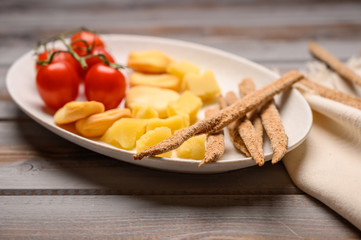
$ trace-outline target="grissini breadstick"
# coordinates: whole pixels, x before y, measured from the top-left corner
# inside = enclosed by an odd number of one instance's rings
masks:
[[[317,94],[321,96],[350,106],[361,110],[361,98],[356,97],[345,93],[336,91],[321,85],[305,78],[303,78],[299,83],[294,86],[301,91],[306,91]]]
[[[274,103],[274,100],[272,99],[262,107],[261,114],[262,123],[267,134],[270,140],[271,145],[273,150],[272,164],[279,162],[286,153],[288,145],[288,137],[285,131],[278,111]]]
[[[342,77],[347,80],[361,86],[361,77],[358,75],[339,60],[335,57],[333,56],[323,48],[316,43],[311,41],[310,43],[309,41],[309,49],[312,54],[313,55],[318,59],[324,62],[325,63],[337,73]]]
[[[256,163],[260,166],[264,165],[264,158],[262,142],[259,142],[258,140],[256,131],[250,120],[245,116],[235,121],[235,122],[238,132],[247,148],[247,149],[252,157]],[[238,99],[235,93],[231,91],[226,93],[226,102],[230,105],[237,101]]]
[[[247,112],[247,116],[251,121],[256,131],[258,140],[261,144],[262,147],[263,145],[263,127],[262,122],[257,109],[254,109],[254,110],[248,113]],[[256,90],[256,88],[254,82],[252,78],[244,78],[238,85],[239,92],[242,98],[248,94]]]
[[[247,119],[246,120],[240,121],[240,124],[238,128],[239,133],[241,136],[247,148],[255,162],[260,166],[263,166],[265,161],[262,142],[260,142],[258,138],[257,133],[252,123]]]
[[[230,138],[235,148],[244,154],[248,157],[250,157],[251,156],[249,152],[240,135],[239,136],[237,121],[233,121],[227,126]],[[226,101],[222,95],[219,95],[218,98],[218,103],[221,109],[223,109],[227,107],[228,106]]]
[[[220,132],[212,134],[207,134],[206,146],[205,155],[203,159],[198,166],[199,167],[206,163],[214,162],[220,159],[220,158],[223,154],[225,149],[224,142],[224,133],[222,129]],[[214,107],[216,108],[207,109],[205,112],[205,118],[210,117],[215,114],[219,111],[219,107]]]
[[[243,97],[252,92],[256,90],[256,89],[253,79],[248,77],[249,78],[244,78],[238,85],[238,89],[241,96],[242,97]]]
[[[258,140],[262,145],[263,147],[263,127],[261,119],[257,111],[256,113],[254,113],[255,118],[251,116],[251,121],[254,127],[256,132],[256,136]]]
[[[288,137],[285,132],[280,116],[276,107],[273,100],[269,101],[263,108],[261,114],[261,125],[263,125],[270,139],[271,145],[273,149],[273,153],[272,162],[274,164],[281,160],[285,154],[287,150],[288,142]],[[241,95],[245,95],[250,92],[255,90],[255,86],[253,80],[250,78],[245,78],[239,85],[239,90]],[[263,126],[261,130],[262,132],[262,145],[263,143]]]
[[[216,132],[228,125],[231,122],[242,117],[255,108],[261,106],[273,98],[277,94],[287,89],[300,80],[304,77],[302,74],[295,70],[292,70],[277,80],[272,83],[266,85],[262,88],[250,94],[238,101],[232,106],[226,107],[230,109],[220,111],[216,116],[211,119],[209,123],[199,123],[199,126],[194,127],[200,131],[194,135],[210,132]]]
[[[139,160],[143,158],[157,155],[177,148],[185,141],[195,135],[212,132],[217,132],[233,121],[246,115],[247,112],[267,102],[273,98],[273,96],[290,87],[304,76],[295,70],[289,72],[277,80],[250,94],[239,100],[235,103],[220,111],[212,117],[205,119],[199,121],[187,128],[182,129],[178,131],[173,135],[159,143],[147,149],[133,155],[133,160]]]

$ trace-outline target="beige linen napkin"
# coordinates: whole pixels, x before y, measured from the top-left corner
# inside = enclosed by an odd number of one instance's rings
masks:
[[[361,230],[361,111],[334,101],[317,96],[310,93],[303,94],[313,110],[313,116],[314,120],[312,128],[306,140],[297,148],[286,155],[283,160],[285,166],[294,183],[303,191],[319,200],[334,210]],[[305,73],[310,79],[318,82],[326,86],[357,96],[361,96],[361,88],[348,83],[341,79],[335,74],[331,72],[321,63],[311,63]],[[361,59],[351,59],[347,64],[356,71],[361,71]]]

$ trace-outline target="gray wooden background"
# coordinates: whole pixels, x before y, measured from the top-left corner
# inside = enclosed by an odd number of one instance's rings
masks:
[[[54,1],[25,0],[21,1],[1,0],[0,5],[0,239],[117,239],[121,238],[142,239],[229,239],[270,238],[355,239],[361,236],[358,230],[323,204],[301,192],[291,181],[282,163],[272,166],[268,164],[261,168],[253,167],[227,173],[208,175],[195,175],[163,172],[130,165],[86,150],[55,135],[28,118],[12,101],[5,87],[6,73],[12,62],[35,46],[37,41],[75,27],[86,26],[101,33],[138,34],[180,39],[203,44],[231,52],[282,72],[292,69],[303,68],[311,58],[307,50],[307,42],[312,39],[317,41],[342,60],[361,54],[361,1],[237,1],[233,0],[181,1],[154,0],[150,1],[115,0],[99,1],[72,0]]]

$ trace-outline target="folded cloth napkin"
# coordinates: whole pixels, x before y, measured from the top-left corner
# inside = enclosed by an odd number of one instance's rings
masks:
[[[313,111],[313,125],[311,130],[305,141],[297,148],[289,153],[284,157],[283,162],[290,176],[294,182],[300,189],[324,203],[342,216],[361,230],[361,111],[357,109],[345,105],[310,93],[304,93],[304,96],[310,105]],[[320,63],[313,63],[309,65],[305,75],[310,79],[331,88],[361,97],[361,88],[348,83],[341,79],[334,73],[327,69],[327,67]],[[360,74],[361,68],[361,59],[352,59],[346,64]]]

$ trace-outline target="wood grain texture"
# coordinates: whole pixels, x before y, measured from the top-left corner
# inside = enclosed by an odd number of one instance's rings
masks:
[[[228,51],[284,73],[292,69],[304,68],[306,62],[312,60],[307,48],[308,40],[315,40],[343,61],[354,55],[359,55],[361,31],[361,5],[360,1],[312,0],[297,1],[235,0],[186,0],[182,1],[148,0],[141,1],[125,0],[65,0],[61,1],[23,0],[1,0],[0,6],[0,239],[55,239],[87,239],[91,238],[106,239],[197,239],[201,238],[232,239],[266,238],[283,239],[305,238],[310,239],[351,239],[360,238],[360,232],[342,218],[318,201],[306,196],[294,186],[282,164],[253,167],[222,174],[204,175],[172,173],[149,169],[129,164],[94,153],[69,142],[50,132],[26,116],[11,99],[5,85],[6,71],[15,60],[33,48],[37,41],[69,29],[84,25],[104,34],[111,33],[148,35],[178,39],[207,45]]]
[[[0,153],[2,157],[0,161],[0,195],[35,194],[69,194],[80,189],[85,194],[223,194],[258,194],[262,193],[273,194],[287,193],[292,194],[301,192],[293,184],[281,164],[275,166],[267,165],[263,168],[253,167],[227,173],[208,175],[185,174],[164,172],[135,166],[94,153],[69,142],[50,132],[33,121],[20,121],[0,122]]]
[[[204,196],[185,196],[179,195],[177,196],[23,196],[0,197],[0,204],[0,237],[5,238],[26,238],[47,239],[59,236],[64,239],[125,239],[259,239],[271,238],[278,239],[318,239],[322,238],[331,239],[346,239],[357,238],[361,235],[354,227],[346,228],[347,224],[328,209],[322,207],[320,203],[306,196],[265,195],[259,196],[216,196],[212,195]]]
[[[266,61],[286,62],[298,60],[300,65],[304,61],[310,59],[307,49],[307,41],[313,39],[334,52],[337,57],[344,59],[358,52],[361,33],[361,4],[356,1],[345,2],[331,1],[277,1],[270,4],[266,1],[182,1],[178,3],[170,3],[164,1],[106,1],[103,5],[96,1],[67,1],[58,4],[41,1],[0,1],[0,51],[1,55],[0,62],[9,64],[19,56],[35,46],[37,41],[66,30],[84,25],[94,29],[101,33],[117,33],[149,35],[174,38],[200,43],[219,48],[262,63]]]
[[[11,3],[5,1],[0,20],[6,23],[16,24],[18,28],[6,29],[9,38],[12,33],[28,37],[41,33],[61,30],[72,28],[77,24],[88,25],[97,29],[114,33],[124,29],[127,33],[142,30],[146,34],[171,34],[178,35],[188,33],[188,35],[218,35],[216,30],[226,27],[242,26],[251,30],[253,35],[242,34],[245,38],[256,37],[264,33],[254,30],[265,28],[275,28],[276,32],[283,27],[293,27],[303,26],[308,29],[313,26],[326,29],[321,36],[338,31],[337,26],[359,26],[360,17],[359,12],[361,8],[360,4],[356,2],[345,3],[334,1],[313,2],[309,1],[278,1],[271,4],[265,2],[213,1],[183,1],[171,4],[166,1],[142,1],[138,3],[134,3],[127,1],[108,1],[102,5],[97,1],[86,1],[66,2],[59,4],[47,3],[43,1],[17,2]],[[355,28],[357,32],[346,32],[350,34],[360,34],[359,29]],[[272,34],[279,39],[283,39],[281,34]],[[229,34],[238,33],[231,31],[225,31]],[[4,29],[7,25],[2,25],[0,29]],[[344,38],[341,31],[338,36]],[[94,11],[98,14],[88,14]],[[38,32],[30,31],[35,28]],[[328,26],[335,29],[327,29]]]

